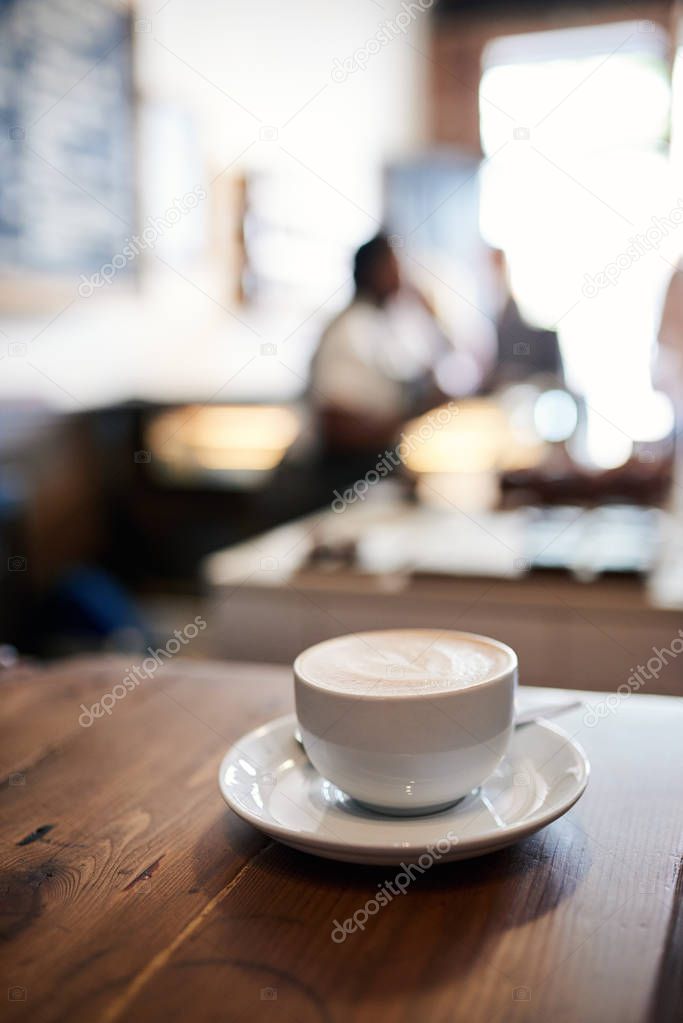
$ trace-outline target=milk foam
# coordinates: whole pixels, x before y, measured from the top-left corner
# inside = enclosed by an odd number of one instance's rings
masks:
[[[510,656],[500,647],[464,635],[436,630],[389,630],[343,636],[317,645],[304,652],[297,660],[296,668],[306,681],[324,689],[371,696],[435,693],[459,689],[485,681],[511,665]]]

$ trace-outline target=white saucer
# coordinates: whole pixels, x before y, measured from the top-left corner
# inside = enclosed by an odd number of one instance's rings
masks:
[[[468,858],[494,851],[528,836],[563,815],[582,795],[588,780],[589,764],[583,750],[556,725],[540,721],[514,731],[509,752],[496,772],[479,789],[454,806],[431,815],[411,818],[386,816],[361,807],[316,773],[295,739],[296,716],[288,714],[245,735],[226,753],[219,770],[219,785],[225,801],[238,815],[261,831],[298,850],[327,858],[367,864],[401,864],[438,848],[434,858],[441,862]]]

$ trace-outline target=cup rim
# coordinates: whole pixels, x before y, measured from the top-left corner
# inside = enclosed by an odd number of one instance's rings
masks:
[[[518,670],[518,658],[515,650],[501,641],[486,635],[460,630],[419,627],[407,627],[356,631],[323,640],[306,648],[298,654],[293,663],[293,669],[295,680],[310,688],[331,698],[358,700],[415,700],[428,699],[433,700],[481,689],[497,683]],[[432,633],[437,632],[444,636],[472,639],[491,645],[504,652],[510,662],[491,676],[459,688],[445,689],[439,691],[407,692],[347,692],[318,684],[302,671],[301,660],[306,654],[321,647],[335,642],[348,636],[364,636],[390,632],[399,633],[411,632],[424,633]]]

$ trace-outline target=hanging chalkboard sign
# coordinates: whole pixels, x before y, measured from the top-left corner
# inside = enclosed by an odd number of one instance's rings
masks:
[[[0,275],[70,277],[93,272],[113,257],[133,230],[135,213],[131,17],[121,0],[0,0]]]

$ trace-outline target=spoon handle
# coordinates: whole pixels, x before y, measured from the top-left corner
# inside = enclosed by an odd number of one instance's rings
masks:
[[[533,723],[541,719],[551,718],[583,706],[583,701],[579,700],[575,700],[570,702],[562,704],[550,704],[534,707],[521,713],[516,715],[514,727],[517,729]]]

